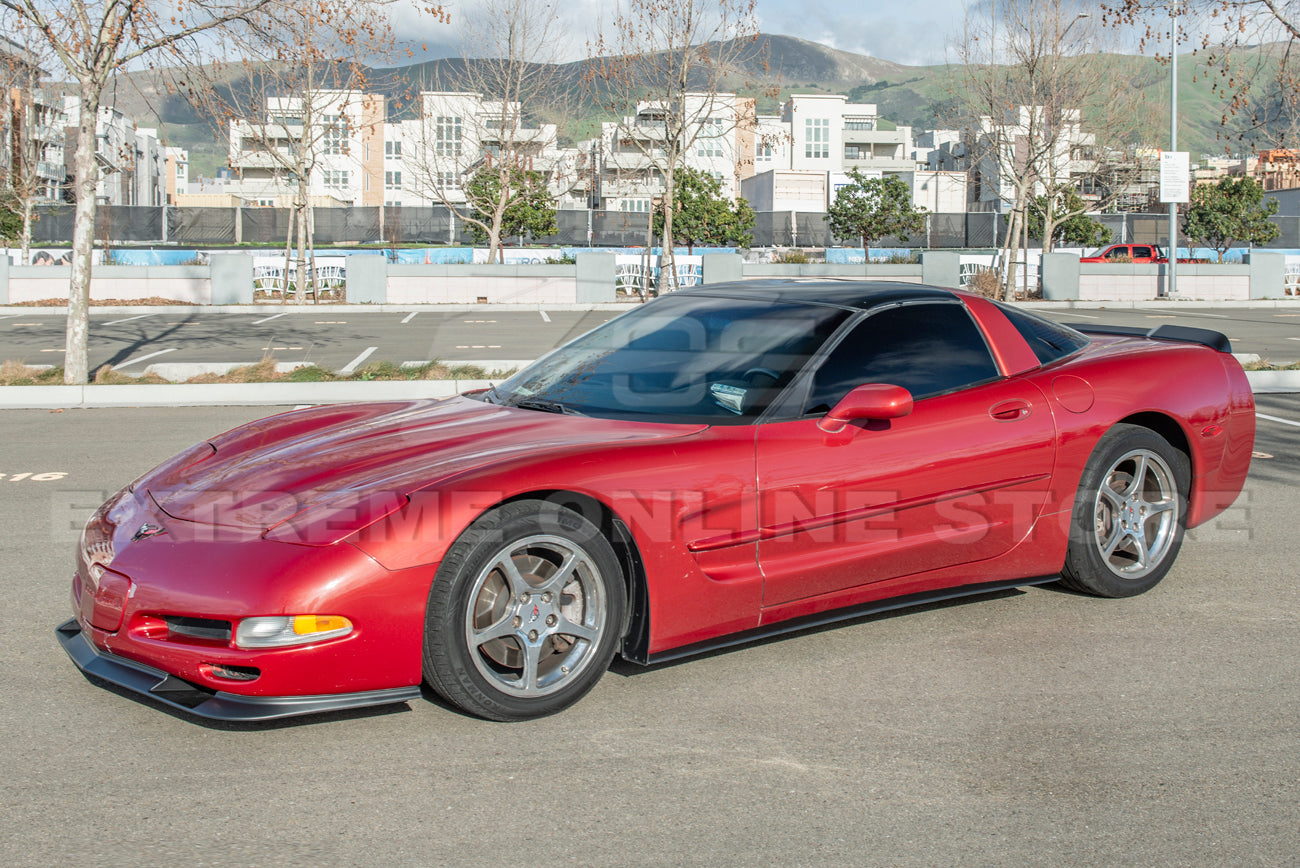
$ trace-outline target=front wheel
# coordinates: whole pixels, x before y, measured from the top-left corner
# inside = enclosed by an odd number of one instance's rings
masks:
[[[577,701],[593,687],[610,664],[622,632],[626,593],[616,553],[594,525],[573,511],[541,501],[521,501],[498,508],[478,519],[454,544],[440,566],[431,589],[426,615],[424,666],[426,679],[442,696],[468,712],[493,720],[524,720],[558,712]]]
[[[1156,433],[1138,425],[1117,424],[1101,438],[1084,470],[1074,504],[1069,547],[1062,577],[1065,584],[1080,591],[1106,597],[1136,596],[1155,586],[1172,566],[1181,545],[1185,527],[1190,471],[1188,458]]]

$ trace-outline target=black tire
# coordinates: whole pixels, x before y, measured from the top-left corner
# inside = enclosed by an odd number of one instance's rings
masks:
[[[441,696],[469,713],[492,720],[519,721],[556,713],[575,703],[593,687],[608,668],[621,640],[627,599],[624,579],[615,552],[596,526],[574,511],[543,501],[531,500],[509,503],[482,516],[457,539],[441,563],[431,587],[426,613],[423,664],[425,679]]]
[[[1158,584],[1174,563],[1181,545],[1186,524],[1187,496],[1190,480],[1190,466],[1187,456],[1149,428],[1129,424],[1117,424],[1100,439],[1084,469],[1074,503],[1067,556],[1062,575],[1063,583],[1077,590],[1102,597],[1125,597],[1141,594]]]

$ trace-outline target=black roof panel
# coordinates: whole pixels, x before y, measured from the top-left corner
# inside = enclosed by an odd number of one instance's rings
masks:
[[[918,284],[878,281],[808,280],[766,279],[712,284],[680,289],[677,293],[789,302],[798,301],[827,304],[856,309],[869,309],[880,305],[905,301],[930,301],[953,300],[957,298],[951,290]]]

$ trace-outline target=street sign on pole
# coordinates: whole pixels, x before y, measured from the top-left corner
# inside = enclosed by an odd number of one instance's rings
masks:
[[[1160,155],[1160,202],[1165,203],[1187,203],[1189,199],[1190,177],[1189,152],[1162,151]]]

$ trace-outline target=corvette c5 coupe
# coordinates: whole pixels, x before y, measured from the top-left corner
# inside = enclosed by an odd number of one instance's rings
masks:
[[[201,717],[250,720],[418,699],[422,682],[471,714],[498,720],[522,720],[563,710],[593,688],[616,654],[643,665],[868,612],[1010,587],[1057,581],[1090,594],[1121,598],[1157,585],[1174,563],[1186,528],[1207,521],[1233,502],[1247,477],[1254,435],[1252,392],[1226,338],[1216,332],[1184,328],[1076,330],[972,294],[907,284],[753,282],[701,287],[664,296],[614,319],[488,390],[440,400],[326,406],[283,413],[200,442],[119,491],[85,525],[72,584],[74,618],[57,628],[61,643],[85,673]]]

